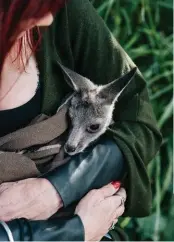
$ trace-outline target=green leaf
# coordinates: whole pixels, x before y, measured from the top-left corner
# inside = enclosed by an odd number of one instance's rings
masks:
[[[160,201],[161,195],[161,189],[160,185],[161,179],[160,181],[161,175],[161,169],[160,158],[158,155],[156,158],[156,184],[155,182],[156,188],[156,201],[155,199],[156,205],[156,213],[154,226],[153,239],[155,241],[159,241],[160,226],[161,212],[160,206],[161,200]]]
[[[158,126],[161,128],[162,128],[166,121],[171,117],[172,117],[173,111],[173,105],[174,101],[172,97],[172,100],[170,102],[166,107],[164,112],[158,122]]]
[[[104,18],[105,22],[107,22],[107,20],[113,5],[115,1],[116,0],[108,0],[108,6],[107,11]]]
[[[172,0],[169,4],[169,2],[165,2],[159,1],[158,4],[159,6],[170,9],[173,9]]]
[[[170,91],[172,91],[173,87],[172,83],[171,85],[169,85],[161,90],[158,91],[154,94],[150,96],[150,100],[154,100],[169,92]]]
[[[173,72],[174,71],[167,71],[169,70],[165,71],[164,72],[157,75],[154,76],[156,77],[151,78],[148,82],[148,88],[151,84],[152,85],[159,80],[163,78],[167,78],[172,76]]]
[[[148,239],[152,239],[153,241],[153,236],[155,225],[155,224],[157,217],[156,213],[153,213],[153,214],[147,217],[143,218],[137,220],[137,222],[139,226],[138,230],[141,234],[141,238],[143,242],[145,240]],[[159,221],[159,228],[158,226],[159,232],[163,231],[166,225],[167,221],[167,219],[163,216],[161,214]]]

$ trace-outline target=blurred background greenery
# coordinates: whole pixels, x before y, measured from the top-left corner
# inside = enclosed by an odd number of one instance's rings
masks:
[[[174,241],[174,210],[173,189],[173,157],[173,131],[172,127],[173,109],[173,47],[173,23],[172,19],[173,13],[173,5],[172,0],[91,0],[100,15],[104,20],[111,31],[118,41],[138,66],[143,74],[147,82],[150,97],[158,122],[160,128],[163,135],[163,144],[159,153],[155,159],[149,165],[148,170],[152,185],[153,195],[153,206],[151,216],[145,218],[137,219],[128,218],[124,219],[120,222],[120,226],[126,231],[129,236],[130,240],[139,241],[145,240],[160,241]]]

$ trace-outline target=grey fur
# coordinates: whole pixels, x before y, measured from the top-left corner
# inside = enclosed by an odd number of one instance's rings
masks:
[[[85,150],[85,148],[89,146],[89,144],[99,138],[106,131],[108,127],[111,123],[115,104],[118,101],[119,97],[123,92],[129,85],[135,74],[137,70],[136,67],[123,76],[116,80],[106,85],[102,86],[95,85],[92,81],[76,73],[61,65],[61,67],[64,72],[67,81],[73,88],[75,92],[71,100],[69,110],[69,115],[71,122],[71,126],[69,135],[66,143],[64,147],[66,153],[70,155],[74,155]],[[94,132],[94,128],[96,129]]]

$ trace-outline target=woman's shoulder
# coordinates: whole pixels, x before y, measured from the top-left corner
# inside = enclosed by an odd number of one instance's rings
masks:
[[[69,27],[70,26],[75,23],[75,22],[81,24],[85,21],[82,21],[87,18],[88,19],[92,18],[91,17],[91,13],[93,16],[93,11],[95,11],[95,10],[90,0],[70,0],[66,2],[64,6],[56,15],[53,25],[57,25],[58,24],[59,26],[65,24],[65,21],[68,20]],[[76,25],[75,27],[77,27]]]

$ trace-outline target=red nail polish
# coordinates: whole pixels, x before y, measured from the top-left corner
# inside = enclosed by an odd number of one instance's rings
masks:
[[[117,181],[113,181],[111,184],[113,185],[115,189],[119,189],[121,185],[121,183]]]

